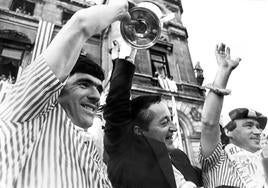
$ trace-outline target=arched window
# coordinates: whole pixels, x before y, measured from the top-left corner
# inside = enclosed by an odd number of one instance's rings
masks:
[[[1,78],[4,77],[14,82],[16,80],[19,68],[21,66],[23,58],[24,58],[25,51],[30,51],[32,47],[32,44],[30,40],[25,34],[18,32],[14,30],[0,30],[0,74]]]

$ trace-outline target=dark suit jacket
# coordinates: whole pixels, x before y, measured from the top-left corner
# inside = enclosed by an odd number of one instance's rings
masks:
[[[201,172],[199,175],[197,172],[191,165],[189,160],[185,153],[179,150],[174,151],[170,157],[165,144],[155,140],[134,134],[132,127],[131,109],[129,100],[130,96],[130,91],[135,68],[134,65],[124,60],[116,60],[114,63],[114,67],[111,79],[110,91],[106,100],[106,105],[104,109],[104,117],[106,121],[104,142],[106,151],[109,157],[108,164],[108,172],[110,180],[115,188],[176,188],[176,184],[172,167],[172,164],[183,174],[186,180],[192,181],[198,185],[200,185],[201,177]]]

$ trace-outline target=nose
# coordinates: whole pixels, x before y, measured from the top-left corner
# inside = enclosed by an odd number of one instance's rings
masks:
[[[172,122],[171,122],[169,127],[169,131],[172,132],[176,132],[177,130],[177,129],[176,125]]]
[[[90,88],[87,95],[88,101],[89,99],[92,103],[93,102],[97,103],[100,99],[100,94],[99,90],[95,87],[91,88]]]
[[[256,134],[260,135],[262,131],[263,130],[257,127],[258,126],[253,126],[253,130],[252,130],[254,134]]]

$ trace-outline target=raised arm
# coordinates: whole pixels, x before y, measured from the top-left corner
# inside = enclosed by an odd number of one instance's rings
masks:
[[[222,108],[224,95],[221,92],[226,88],[228,80],[232,72],[238,65],[241,60],[239,57],[235,60],[231,59],[230,54],[230,49],[228,46],[226,49],[224,44],[216,45],[215,53],[218,65],[218,70],[215,77],[214,81],[212,85],[215,89],[214,92],[212,88],[208,93],[203,109],[202,118],[202,122],[201,145],[201,151],[204,157],[208,157],[214,150],[217,145],[220,141],[220,136],[219,121]],[[219,89],[221,90],[219,92],[215,91],[215,90]]]
[[[128,0],[110,0],[108,5],[98,5],[88,8],[77,11],[67,23],[60,31],[51,43],[48,48],[44,51],[43,56],[50,67],[55,74],[61,81],[65,79],[68,75],[72,69],[76,61],[85,42],[93,35],[99,33],[114,21],[122,19],[130,16],[127,12],[128,8]]]
[[[64,26],[41,56],[44,58],[39,58],[24,69],[20,78],[7,96],[3,104],[1,104],[0,113],[0,117],[6,119],[11,119],[14,121],[26,121],[35,117],[48,110],[58,97],[60,90],[63,86],[58,80],[63,81],[69,74],[75,64],[81,49],[84,44],[84,42],[94,34],[99,32],[114,21],[128,16],[127,10],[128,8],[128,4],[127,0],[110,0],[110,4],[94,6],[86,9],[82,9],[75,13],[68,23]]]
[[[110,81],[110,88],[109,93],[106,99],[106,105],[104,109],[104,117],[106,121],[105,130],[105,135],[106,137],[105,142],[105,146],[108,152],[113,148],[117,148],[117,144],[123,143],[121,141],[126,134],[125,134],[132,120],[131,116],[130,99],[130,92],[132,84],[132,80],[134,73],[135,67],[133,63],[133,59],[135,59],[136,49],[131,48],[130,46],[126,44],[121,36],[118,23],[114,23],[112,27],[111,34],[112,38],[116,39],[113,41],[114,47],[112,50],[112,58],[114,58],[113,65],[113,69]]]

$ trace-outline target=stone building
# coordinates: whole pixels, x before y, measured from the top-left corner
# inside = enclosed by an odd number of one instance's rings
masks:
[[[161,31],[161,37],[153,47],[145,50],[138,50],[137,56],[135,61],[136,69],[132,90],[132,95],[150,94],[161,93],[171,109],[172,105],[171,97],[174,96],[175,100],[183,146],[183,150],[187,153],[193,164],[197,164],[197,157],[199,145],[201,112],[204,101],[204,91],[202,88],[200,80],[200,66],[194,69],[192,63],[187,41],[188,37],[187,30],[183,25],[181,19],[183,8],[180,0],[135,0],[135,3],[146,2],[150,3],[160,11],[162,15],[166,15],[170,13],[175,13],[175,17],[163,23]],[[40,45],[38,30],[41,26],[39,19],[52,23],[51,36],[45,40],[47,41],[54,37],[75,11],[97,4],[107,3],[105,0],[0,0],[0,75],[12,76],[16,78],[19,74],[21,69],[30,64],[34,53],[34,46]],[[107,75],[112,66],[109,52],[111,41],[109,33],[109,28],[102,33],[91,38],[84,46],[83,53],[87,54],[94,58],[103,68]],[[160,66],[168,78],[173,77],[178,89],[178,92],[172,92],[162,89],[159,84],[156,75],[159,70]]]

